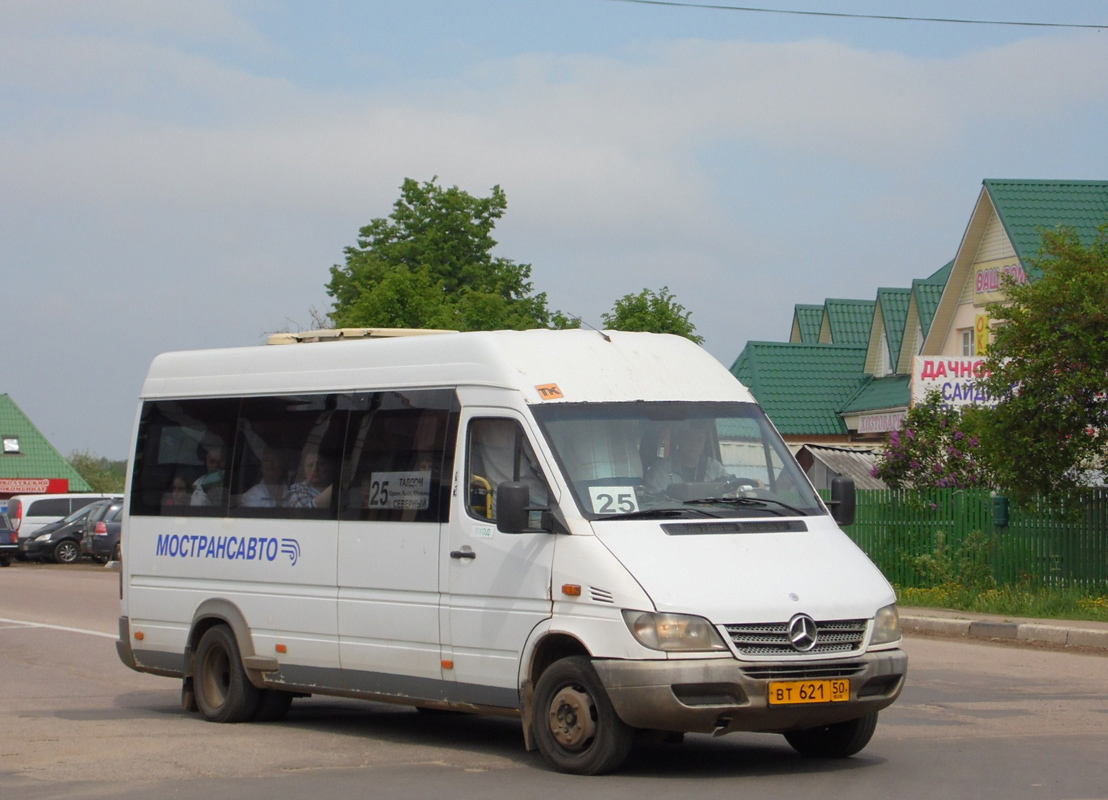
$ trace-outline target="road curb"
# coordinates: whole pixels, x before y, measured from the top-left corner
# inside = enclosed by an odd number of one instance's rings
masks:
[[[945,618],[901,614],[900,618],[902,630],[907,633],[918,632],[958,638],[962,637],[995,640],[1010,640],[1033,643],[1045,643],[1068,646],[1108,649],[1108,630],[1071,627],[1050,624]]]

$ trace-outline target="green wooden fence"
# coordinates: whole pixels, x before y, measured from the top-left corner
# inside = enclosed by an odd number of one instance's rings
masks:
[[[929,587],[942,581],[920,568],[919,556],[930,555],[948,566],[959,565],[966,569],[979,565],[1001,585],[1021,583],[1058,587],[1081,587],[1095,591],[1108,591],[1108,488],[1089,489],[1077,507],[1070,515],[1042,504],[1032,508],[1008,508],[1007,524],[1003,524],[1004,500],[998,516],[997,500],[989,490],[858,491],[856,522],[844,530],[868,554],[891,582],[904,587]]]

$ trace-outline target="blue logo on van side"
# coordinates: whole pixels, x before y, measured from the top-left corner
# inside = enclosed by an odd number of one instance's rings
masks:
[[[211,558],[229,560],[275,561],[280,553],[289,556],[292,566],[296,566],[301,554],[298,540],[291,538],[219,536],[215,537],[199,535],[158,534],[155,555],[176,558]]]

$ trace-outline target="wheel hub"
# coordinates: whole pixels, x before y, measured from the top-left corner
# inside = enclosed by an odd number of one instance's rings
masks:
[[[562,689],[552,699],[549,710],[549,726],[554,737],[562,746],[572,750],[581,750],[596,734],[596,723],[594,719],[594,705],[588,693],[577,688],[570,686]]]

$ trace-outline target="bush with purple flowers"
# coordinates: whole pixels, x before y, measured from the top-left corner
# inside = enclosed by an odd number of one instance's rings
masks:
[[[992,485],[990,471],[980,457],[978,436],[974,435],[975,419],[943,404],[941,396],[937,392],[929,395],[925,402],[916,404],[909,412],[900,430],[891,432],[884,450],[879,456],[872,473],[893,489],[952,488],[983,487]]]

